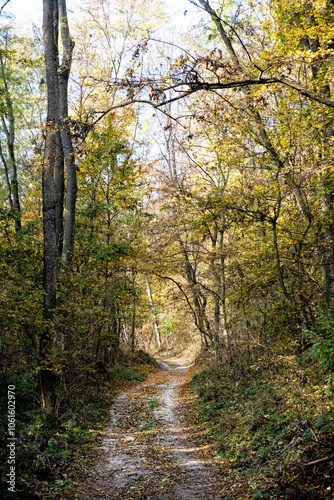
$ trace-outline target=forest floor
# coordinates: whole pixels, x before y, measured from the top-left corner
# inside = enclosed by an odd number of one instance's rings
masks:
[[[71,497],[82,500],[105,499],[119,499],[130,500],[134,499],[189,500],[231,499],[226,482],[228,478],[222,469],[222,463],[214,457],[214,452],[205,441],[202,428],[196,420],[195,402],[188,383],[195,370],[186,361],[178,359],[169,359],[168,362],[159,361],[160,369],[150,373],[145,382],[124,391],[116,398],[110,412],[110,423],[104,431],[98,458],[82,484],[77,486]]]

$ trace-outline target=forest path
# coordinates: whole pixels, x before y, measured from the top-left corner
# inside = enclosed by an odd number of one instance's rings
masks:
[[[214,459],[208,446],[200,442],[200,430],[190,415],[193,402],[189,386],[191,372],[188,365],[177,360],[169,360],[173,365],[159,361],[161,370],[149,375],[146,381],[128,390],[117,397],[111,409],[110,425],[105,429],[102,445],[103,458],[96,466],[94,472],[86,479],[84,487],[77,491],[76,498],[83,500],[103,499],[146,500],[156,499],[167,500],[202,500],[229,499],[228,495],[224,493],[224,475],[220,469],[219,462]]]

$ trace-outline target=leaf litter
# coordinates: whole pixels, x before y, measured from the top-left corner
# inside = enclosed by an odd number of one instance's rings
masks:
[[[174,359],[167,363],[159,361],[160,369],[150,373],[146,381],[125,391],[117,397],[110,411],[110,422],[103,434],[103,439],[99,450],[101,458],[90,473],[83,484],[78,486],[74,498],[82,500],[104,499],[143,500],[201,500],[232,499],[233,495],[226,491],[226,477],[221,464],[203,438],[203,431],[197,421],[193,409],[194,403],[189,386],[192,371],[187,363]]]

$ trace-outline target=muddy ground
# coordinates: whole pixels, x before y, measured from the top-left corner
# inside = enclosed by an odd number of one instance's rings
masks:
[[[101,447],[102,457],[75,494],[75,498],[82,500],[105,499],[118,499],[129,500],[136,499],[187,500],[232,499],[225,487],[227,478],[221,468],[221,463],[214,458],[214,453],[203,439],[202,432],[194,417],[193,400],[188,383],[191,375],[191,370],[187,364],[176,360],[171,363],[160,362],[161,369],[149,375],[146,381],[128,390],[117,397],[110,412],[110,424],[105,430]]]

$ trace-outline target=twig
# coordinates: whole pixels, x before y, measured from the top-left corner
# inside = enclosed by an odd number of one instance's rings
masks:
[[[321,446],[332,449],[333,451],[334,447],[333,446],[318,440],[318,439],[316,440],[311,440],[313,441],[320,446]]]
[[[0,11],[0,16],[2,12],[5,7],[10,1],[11,0],[5,0],[4,4],[1,6]]]
[[[306,467],[309,466],[315,465],[321,463],[334,459],[334,455],[330,455],[332,456],[322,458],[308,463],[306,464],[301,464]]]

